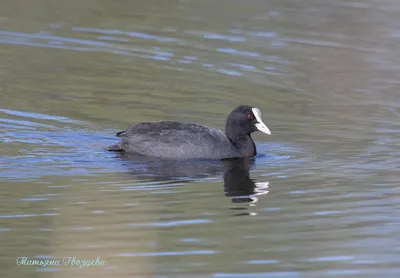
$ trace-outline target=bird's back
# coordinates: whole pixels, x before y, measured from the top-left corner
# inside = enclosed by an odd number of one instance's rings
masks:
[[[176,158],[223,158],[241,156],[239,152],[234,148],[230,141],[224,133],[217,129],[191,123],[171,122],[152,122],[140,123],[133,126],[124,131],[117,133],[117,136],[121,138],[121,142],[117,144],[121,150],[128,152],[139,153],[144,155],[161,157]]]

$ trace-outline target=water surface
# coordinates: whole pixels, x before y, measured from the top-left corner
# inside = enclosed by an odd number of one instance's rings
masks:
[[[399,3],[393,0],[339,1],[252,0],[216,1],[6,1],[0,4],[0,275],[6,277],[197,277],[398,277],[400,273],[399,224],[400,112]],[[117,141],[114,133],[140,121],[174,120],[194,122],[223,129],[226,116],[237,104],[251,104],[260,109],[273,136],[254,134],[259,154],[254,160],[222,163],[213,161],[167,162],[151,159],[130,159],[102,149]],[[15,266],[16,257],[60,259],[68,255],[87,260],[102,257],[107,265],[84,268]]]

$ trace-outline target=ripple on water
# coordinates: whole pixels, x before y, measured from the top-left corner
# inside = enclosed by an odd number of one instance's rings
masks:
[[[37,178],[52,175],[70,176],[71,175],[86,175],[98,171],[105,171],[109,170],[115,160],[105,161],[104,158],[111,157],[109,153],[104,152],[102,148],[110,144],[111,138],[104,133],[88,129],[89,125],[85,122],[72,120],[68,118],[36,113],[30,113],[12,110],[0,109],[0,113],[4,113],[9,117],[15,118],[0,118],[0,131],[5,131],[0,133],[0,142],[4,143],[3,154],[0,158],[0,170],[0,178],[12,180]],[[34,201],[36,198],[24,199],[21,201]],[[112,171],[120,171],[115,163],[115,167]],[[64,185],[52,185],[56,188]],[[43,201],[43,198],[39,198],[35,201]],[[5,122],[9,124],[1,124]],[[18,151],[18,155],[14,154]]]
[[[208,219],[188,219],[184,220],[167,221],[159,222],[139,223],[127,224],[128,226],[139,227],[172,227],[190,225],[196,225],[200,224],[211,223],[215,221]]]
[[[163,35],[158,35],[159,29],[146,28],[141,31],[126,31],[114,29],[104,29],[79,26],[73,26],[71,30],[73,34],[69,37],[57,36],[53,35],[49,32],[45,33],[28,33],[4,31],[0,31],[0,43],[31,46],[73,50],[78,51],[97,51],[107,52],[119,55],[129,56],[168,63],[162,67],[173,67],[174,64],[189,65],[195,63],[194,67],[199,66],[203,66],[209,70],[228,75],[235,76],[243,76],[247,71],[270,75],[280,75],[285,73],[276,67],[268,67],[270,71],[265,71],[265,63],[288,63],[280,57],[275,56],[275,61],[270,60],[268,56],[263,57],[260,53],[243,49],[243,44],[247,42],[247,37],[251,36],[256,37],[262,40],[268,40],[271,45],[277,47],[283,47],[284,42],[281,40],[277,41],[278,35],[274,32],[249,32],[242,30],[235,30],[226,34],[200,30],[183,30],[186,38],[183,38],[181,33],[175,28],[164,28]],[[242,67],[237,71],[230,69],[226,69],[225,61],[221,61],[212,68],[206,67],[209,53],[218,52],[260,60],[265,62],[263,64],[251,69],[248,67]],[[174,45],[178,45],[197,49],[202,58],[191,59],[195,55],[186,55],[180,59],[174,52]],[[212,46],[212,42],[216,40],[239,46],[236,48],[224,48],[220,47],[216,48]],[[138,47],[136,43],[133,48],[131,40],[140,41],[144,41],[146,45],[150,44],[154,41],[154,47]],[[98,34],[94,39],[82,39],[82,33],[90,38],[94,34]],[[169,36],[174,33],[177,36]],[[140,29],[141,25],[136,27]],[[162,47],[158,46],[162,43]]]
[[[255,1],[216,1],[213,9],[196,1],[175,1],[177,6],[141,1],[144,8],[151,7],[151,13],[107,5],[86,8],[83,2],[59,1],[57,6],[67,2],[66,11],[76,4],[77,13],[63,16],[64,22],[45,22],[47,5],[34,20],[24,11],[18,18],[18,8],[4,17],[8,30],[0,31],[1,55],[4,51],[5,95],[10,88],[10,103],[19,105],[13,94],[22,87],[37,86],[38,92],[60,88],[73,103],[78,100],[63,87],[79,89],[94,95],[112,87],[114,103],[106,114],[134,107],[146,116],[161,108],[160,117],[189,117],[214,122],[231,103],[252,99],[271,109],[268,116],[276,125],[274,136],[257,143],[259,153],[248,174],[232,178],[235,187],[226,186],[222,170],[193,177],[188,175],[208,171],[196,164],[194,172],[161,167],[161,174],[145,163],[128,163],[101,149],[117,139],[110,135],[115,131],[63,117],[0,108],[0,180],[7,182],[0,195],[2,206],[7,207],[0,216],[7,254],[20,249],[21,243],[43,259],[48,254],[41,249],[49,239],[67,236],[67,248],[94,251],[134,261],[134,257],[150,258],[159,277],[264,277],[383,276],[398,277],[399,249],[395,244],[399,233],[398,216],[398,115],[398,55],[396,45],[399,34],[395,13],[398,8],[396,1],[326,1],[310,4],[302,1]],[[43,78],[53,67],[63,72],[51,80],[32,82],[38,69],[43,70]],[[73,113],[94,106],[108,104],[81,97],[82,105],[67,109]],[[249,196],[266,194],[255,204],[232,203],[230,197],[246,201]],[[53,29],[43,32],[19,32],[22,25],[40,28],[40,24]],[[72,22],[85,22],[68,16],[82,16],[93,26],[75,26]],[[108,79],[107,70],[116,70],[117,80]],[[128,269],[123,266],[108,266],[108,270]],[[29,235],[41,240],[37,248]],[[36,102],[35,107],[48,111],[46,106]],[[38,271],[58,271],[49,267]]]
[[[156,257],[169,256],[175,256],[196,255],[210,255],[218,253],[218,251],[214,250],[188,250],[184,251],[178,251],[158,252],[138,253],[121,253],[116,255],[116,256],[121,257],[153,257],[158,256]]]

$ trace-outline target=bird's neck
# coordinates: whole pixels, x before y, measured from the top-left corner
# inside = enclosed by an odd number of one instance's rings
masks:
[[[256,148],[254,142],[249,134],[239,133],[235,133],[230,130],[226,128],[226,134],[229,139],[232,143],[239,151],[243,156],[248,157],[252,157],[256,155]]]

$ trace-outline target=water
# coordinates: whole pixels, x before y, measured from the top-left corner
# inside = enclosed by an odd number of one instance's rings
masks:
[[[0,6],[0,273],[2,277],[215,277],[399,277],[400,273],[400,203],[399,180],[400,175],[399,24],[400,4],[394,0],[344,1],[242,1],[50,1],[3,1]],[[145,158],[132,160],[101,149],[117,141],[113,134],[139,121],[173,120],[194,122],[223,129],[225,117],[237,104],[249,104],[259,107],[272,136],[254,135],[259,155],[252,161],[215,162],[210,161],[168,162]],[[83,268],[69,266],[16,266],[16,258],[23,256],[40,259],[74,256],[85,261],[101,257],[106,265]]]

